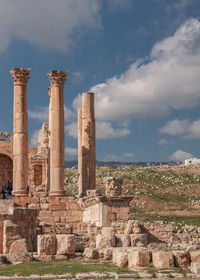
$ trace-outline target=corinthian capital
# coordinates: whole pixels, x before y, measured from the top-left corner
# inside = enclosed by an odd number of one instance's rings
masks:
[[[68,71],[56,70],[51,70],[51,71],[47,73],[47,77],[48,76],[50,80],[51,86],[63,86],[66,79],[66,75],[68,74]]]
[[[14,84],[18,84],[25,85],[27,82],[29,78],[29,72],[31,71],[30,67],[29,69],[21,68],[13,68],[10,72],[12,77],[14,81]]]

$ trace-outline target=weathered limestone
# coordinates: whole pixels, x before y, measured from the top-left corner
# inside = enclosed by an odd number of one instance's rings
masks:
[[[94,248],[85,248],[84,253],[83,254],[85,258],[90,259],[98,259],[99,255],[98,250]]]
[[[14,241],[11,245],[9,252],[9,253],[16,254],[14,253],[21,254],[26,254],[30,251],[28,243],[26,239],[21,239]]]
[[[152,253],[152,257],[153,265],[154,265],[156,269],[168,269],[174,267],[174,258],[172,252],[162,251],[155,251],[153,252]]]
[[[190,254],[191,262],[200,262],[200,251],[198,250],[196,251],[191,251]]]
[[[18,196],[27,196],[28,171],[28,126],[27,103],[27,82],[29,78],[29,73],[32,69],[17,68],[13,68],[10,72],[14,81],[14,96],[13,119],[13,135],[14,133],[13,142],[13,195]]]
[[[128,253],[124,251],[120,251],[122,252],[118,252],[118,253],[113,255],[113,263],[118,266],[121,267],[123,267],[127,265],[128,263]]]
[[[200,273],[200,262],[192,262],[191,265],[190,269],[192,273],[199,275]]]
[[[78,144],[79,150],[78,157],[79,163],[78,161],[79,169],[79,195],[87,193],[86,190],[95,189],[96,177],[96,152],[95,145],[96,147],[95,130],[94,105],[94,94],[87,92],[82,94],[82,110],[79,110],[78,124],[79,146]]]
[[[109,177],[105,178],[106,187],[105,194],[106,192],[106,196],[117,197],[117,196],[121,196],[122,191],[122,187],[123,179],[121,178],[112,177]]]
[[[76,244],[76,240],[75,235],[71,234],[58,234],[60,235],[56,235],[57,241],[57,255],[73,255],[75,254]]]
[[[79,108],[78,111],[78,191],[79,195],[81,195],[83,191],[83,178],[82,161],[82,108]]]
[[[184,251],[175,251],[173,252],[175,264],[176,267],[187,268],[190,264],[190,256],[188,252]]]
[[[50,188],[49,195],[52,196],[64,195],[64,99],[63,94],[64,84],[68,71],[62,71],[52,70],[47,74],[50,80],[51,86],[49,90],[50,100],[50,122],[49,126],[50,130]]]
[[[100,248],[98,249],[110,247],[115,247],[116,243],[116,236],[112,234],[98,234],[96,238],[96,248]]]
[[[39,255],[56,255],[57,244],[57,240],[55,235],[38,235],[37,238],[37,251]]]
[[[128,254],[128,267],[130,268],[134,268],[145,267],[149,265],[151,259],[150,252],[148,251],[136,250],[138,251],[133,251]]]

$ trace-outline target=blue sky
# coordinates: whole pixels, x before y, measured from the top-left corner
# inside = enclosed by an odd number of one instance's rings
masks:
[[[46,73],[52,69],[69,70],[69,74],[65,87],[65,136],[66,160],[76,159],[77,149],[77,109],[80,105],[80,93],[87,91],[95,92],[96,125],[97,129],[97,160],[143,161],[150,161],[183,160],[191,156],[200,157],[199,143],[200,137],[200,0],[46,0],[0,0],[0,64],[1,94],[0,111],[1,115],[0,130],[12,132],[13,83],[9,71],[14,67],[32,68],[28,85],[29,137],[30,146],[37,144],[37,134],[43,122],[48,120],[48,107],[49,99],[47,90],[49,83]]]

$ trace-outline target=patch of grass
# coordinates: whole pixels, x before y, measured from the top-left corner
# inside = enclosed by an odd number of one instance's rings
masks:
[[[29,276],[33,274],[40,275],[51,274],[55,275],[56,273],[61,275],[67,273],[75,274],[78,273],[101,272],[115,272],[119,274],[124,273],[131,273],[127,268],[120,268],[109,262],[92,261],[71,261],[65,260],[67,261],[62,261],[40,262],[36,262],[26,263],[14,265],[4,265],[0,267],[0,276],[11,276],[15,275],[22,276]]]
[[[181,225],[185,225],[200,226],[200,220],[198,215],[196,216],[183,216],[171,215],[161,216],[157,214],[154,214],[146,212],[138,211],[137,210],[136,214],[134,209],[131,209],[130,214],[130,219],[135,219],[140,220],[144,222],[155,221],[162,221],[168,223],[173,222],[179,226]]]
[[[151,191],[148,191],[150,195],[151,193],[152,197],[153,198],[160,201],[171,202],[188,202],[188,198],[187,198],[183,196],[176,196],[164,194],[156,193],[150,190]]]

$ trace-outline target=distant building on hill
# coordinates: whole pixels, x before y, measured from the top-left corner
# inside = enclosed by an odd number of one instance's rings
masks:
[[[196,158],[189,158],[191,159],[186,159],[184,162],[185,165],[199,164],[200,164],[200,159]]]

